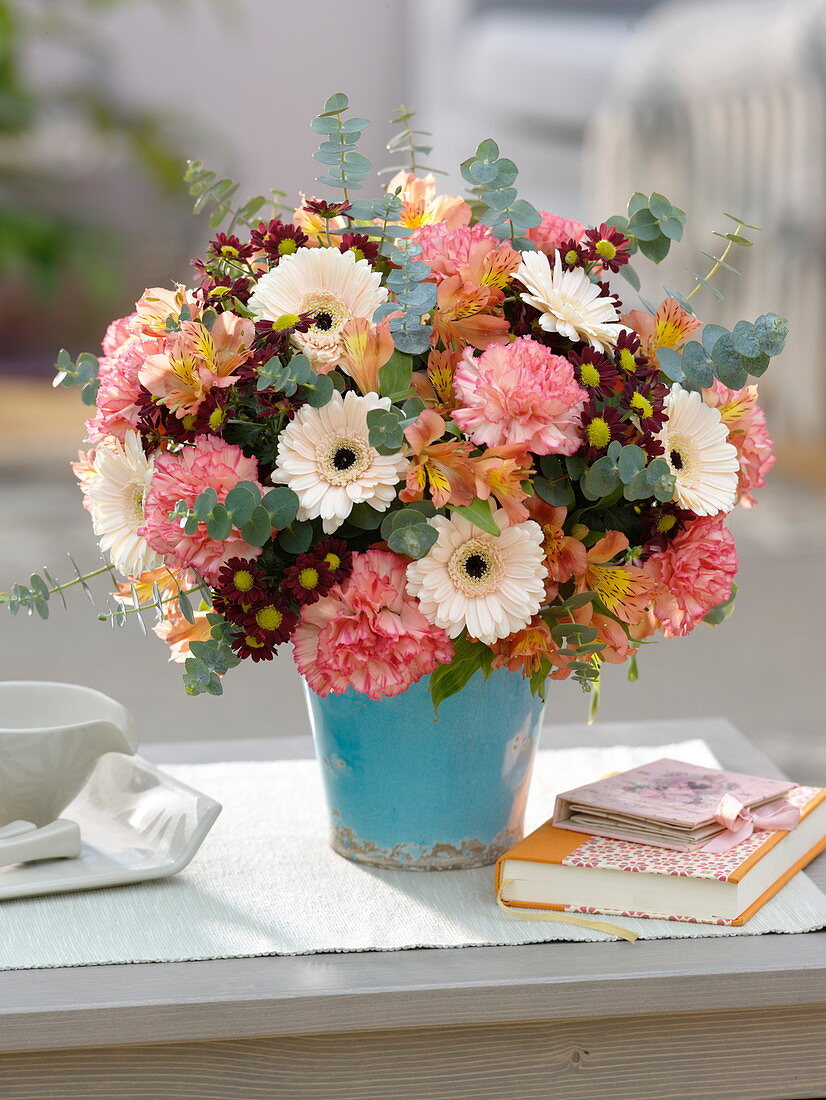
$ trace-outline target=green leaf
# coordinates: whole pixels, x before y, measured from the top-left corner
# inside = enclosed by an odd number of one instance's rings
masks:
[[[349,106],[349,99],[346,94],[339,92],[331,95],[325,102],[322,116],[344,112]]]
[[[669,238],[664,235],[660,234],[654,239],[639,240],[639,248],[641,253],[648,259],[655,263],[660,263],[666,258],[670,250],[671,242]]]
[[[680,353],[670,348],[659,348],[657,352],[658,363],[662,372],[667,378],[673,382],[681,382],[685,376],[682,366],[682,357]]]
[[[648,202],[648,208],[655,217],[660,220],[671,216],[672,210],[671,203],[661,193],[653,192]]]
[[[378,376],[380,396],[392,398],[396,395],[404,394],[409,391],[412,376],[413,362],[411,357],[395,349],[390,359],[379,371]]]
[[[537,495],[549,505],[570,507],[574,503],[575,499],[573,488],[566,476],[552,481],[538,475],[533,481],[533,487]]]
[[[314,375],[312,382],[302,382],[302,387],[305,391],[307,404],[315,408],[320,408],[326,405],[331,399],[335,388],[331,377],[327,375]]]
[[[253,511],[248,521],[241,526],[241,533],[246,542],[253,546],[260,547],[265,545],[272,535],[273,527],[268,510],[263,505],[259,505]]]
[[[627,282],[632,286],[634,290],[639,291],[641,287],[640,279],[636,271],[632,268],[630,264],[626,264],[620,269],[620,273]]]
[[[355,504],[348,518],[348,522],[353,526],[361,530],[370,531],[378,529],[381,526],[384,516],[382,512],[377,511],[368,504],[363,502]]]
[[[646,465],[646,453],[639,447],[632,444],[623,447],[619,459],[618,469],[620,480],[627,485]]]
[[[722,326],[715,324],[706,324],[702,333],[702,344],[706,353],[710,356],[717,341],[729,331]]]
[[[209,519],[207,521],[207,530],[210,538],[217,541],[222,541],[228,538],[231,533],[233,528],[233,524],[228,512],[223,504],[216,504]]]
[[[502,533],[492,514],[490,501],[477,498],[470,505],[451,507],[452,513],[460,515],[474,525],[487,533],[498,537]]]
[[[737,585],[733,582],[730,596],[727,600],[711,609],[704,617],[704,621],[713,625],[718,625],[724,621],[732,614],[737,594]]]
[[[590,500],[596,501],[613,492],[619,484],[619,470],[617,462],[607,455],[600,458],[586,471],[581,483],[583,493]]]
[[[367,413],[367,421],[370,445],[383,455],[395,454],[400,450],[404,442],[404,433],[400,422],[401,418],[401,411],[397,409],[390,410],[374,409]]]
[[[737,323],[732,331],[732,341],[735,351],[745,358],[752,359],[758,357],[761,353],[761,349],[757,334],[753,325],[746,321],[742,320]]]
[[[309,548],[313,540],[313,527],[309,521],[295,521],[279,531],[277,539],[279,545],[287,554],[296,555],[306,552]]]
[[[732,389],[740,389],[746,384],[748,377],[746,362],[735,348],[732,334],[727,333],[718,340],[713,349],[712,358],[717,376],[722,383]]]
[[[772,357],[780,354],[783,350],[788,332],[788,321],[772,313],[759,316],[753,326],[761,352]]]
[[[225,506],[231,517],[234,525],[240,528],[247,523],[260,500],[260,491],[256,483],[246,482],[240,482],[226,495]]]
[[[189,595],[184,590],[178,592],[177,601],[182,614],[186,621],[191,624],[195,624],[195,615]],[[142,618],[138,614],[138,618],[142,623]]]
[[[579,481],[583,475],[586,467],[586,459],[582,456],[575,455],[565,457],[564,464],[570,478],[574,481]]]
[[[682,356],[682,364],[685,376],[690,382],[699,387],[704,388],[711,386],[714,377],[708,357],[702,345],[696,341],[691,341],[684,349]],[[719,339],[715,347],[720,343]]]
[[[393,529],[387,541],[389,548],[395,552],[416,559],[425,556],[438,539],[438,531],[427,522],[407,524]]]
[[[261,502],[273,527],[280,530],[290,525],[296,518],[299,506],[299,500],[297,494],[291,489],[285,486],[280,486],[270,490],[264,495]]]

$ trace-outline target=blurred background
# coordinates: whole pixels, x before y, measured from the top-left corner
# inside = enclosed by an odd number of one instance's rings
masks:
[[[700,0],[664,3],[644,0],[348,0],[344,21],[339,0],[0,0],[0,590],[45,565],[63,579],[66,550],[85,568],[95,566],[96,544],[68,464],[82,442],[84,411],[76,392],[49,388],[56,350],[97,350],[108,319],[128,313],[145,286],[188,280],[188,260],[202,251],[209,234],[180,181],[188,156],[240,181],[242,193],[313,191],[315,136],[307,125],[332,91],[347,91],[355,111],[373,120],[364,149],[378,167],[388,162],[389,119],[401,101],[416,108],[418,125],[433,132],[433,162],[448,171],[443,189],[462,189],[456,165],[490,135],[520,168],[520,193],[542,209],[591,223],[623,210],[633,190],[660,191],[689,213],[687,237],[642,289],[659,301],[663,283],[687,291],[706,264],[725,210],[761,227],[756,248],[738,250],[740,274],[720,281],[724,302],[698,296],[699,313],[724,324],[772,309],[791,321],[788,348],[760,385],[780,460],[756,510],[737,512],[732,522],[741,556],[740,595],[735,614],[723,627],[643,650],[638,684],[627,684],[623,669],[607,669],[600,720],[726,715],[797,779],[826,784],[821,624],[826,620],[826,369],[820,328],[826,293],[826,0]],[[90,684],[121,698],[136,714],[143,741],[294,733],[306,731],[300,680],[287,655],[270,666],[242,665],[229,676],[224,697],[188,699],[163,644],[130,625],[114,634],[78,594],[66,614],[55,605],[50,622],[0,617],[0,668],[3,678],[65,679]],[[584,722],[588,701],[573,684],[551,684],[549,718]],[[629,287],[625,306],[638,305]]]

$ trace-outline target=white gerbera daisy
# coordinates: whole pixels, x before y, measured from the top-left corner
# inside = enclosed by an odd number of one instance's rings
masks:
[[[624,327],[620,322],[613,297],[602,296],[599,288],[580,267],[570,270],[563,268],[560,251],[556,252],[552,269],[548,257],[540,251],[523,252],[522,262],[514,277],[528,289],[520,295],[525,302],[540,310],[539,325],[546,331],[557,332],[575,342],[586,342],[600,352],[614,346]]]
[[[388,290],[381,285],[381,275],[374,271],[366,259],[357,260],[351,249],[343,253],[335,247],[299,248],[295,253],[282,257],[277,267],[262,276],[247,306],[256,318],[275,321],[286,315],[312,314],[314,320],[307,332],[294,334],[294,341],[316,367],[329,369],[337,363],[341,355],[341,331],[346,323],[353,318],[372,320],[375,311],[388,297]]]
[[[94,531],[99,537],[100,549],[108,554],[113,566],[126,576],[137,576],[162,565],[162,558],[152,550],[137,530],[144,524],[144,502],[153,476],[154,456],[145,456],[139,433],[128,430],[123,443],[113,437],[109,438],[96,449],[93,465],[94,475],[88,488]]]
[[[524,627],[541,606],[544,598],[545,558],[542,529],[532,520],[510,525],[504,509],[496,509],[494,518],[501,532],[498,537],[492,536],[454,513],[450,518],[436,516],[428,521],[438,532],[438,539],[426,556],[409,564],[407,568],[407,592],[419,600],[422,612],[430,622],[443,629],[454,639],[466,627],[470,636],[489,645]]]
[[[277,464],[271,478],[274,482],[287,484],[298,496],[300,504],[298,518],[303,520],[321,517],[325,533],[332,533],[345,521],[356,503],[367,503],[377,511],[385,511],[396,497],[396,486],[406,471],[409,461],[402,452],[382,456],[369,442],[367,414],[376,409],[390,409],[390,400],[371,393],[363,397],[349,391],[344,397],[336,391],[328,404],[320,408],[302,407],[280,435]]]
[[[674,384],[664,403],[667,419],[657,437],[664,448],[665,457],[676,480],[674,499],[679,505],[703,517],[730,511],[736,504],[739,464],[736,448],[728,441],[729,432],[718,409],[706,405],[699,393],[685,390],[678,384]]]

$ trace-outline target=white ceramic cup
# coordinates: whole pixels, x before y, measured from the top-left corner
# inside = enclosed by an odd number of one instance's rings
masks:
[[[134,754],[137,747],[132,716],[120,703],[95,690],[71,684],[34,681],[0,682],[0,828],[16,820],[23,820],[42,826],[54,821],[73,800],[87,781],[100,757],[109,752]]]

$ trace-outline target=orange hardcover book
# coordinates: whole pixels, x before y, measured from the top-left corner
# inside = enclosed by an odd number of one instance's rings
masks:
[[[801,810],[801,821],[793,831],[757,831],[724,853],[685,852],[560,829],[548,821],[511,848],[495,865],[496,892],[505,907],[558,910],[571,913],[642,917],[741,926],[826,846],[826,789],[797,786],[788,793],[787,800]]]

